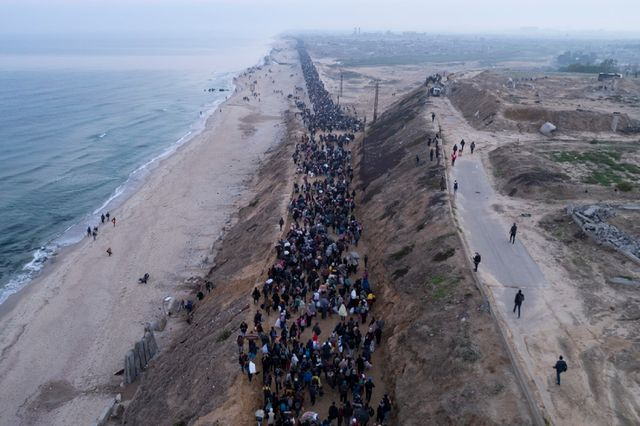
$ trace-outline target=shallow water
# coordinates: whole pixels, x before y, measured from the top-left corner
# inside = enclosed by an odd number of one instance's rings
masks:
[[[159,49],[145,55],[138,46],[134,52],[112,48],[97,61],[78,52],[63,50],[56,44],[48,51],[39,44],[36,54],[31,40],[22,53],[13,43],[10,52],[5,49],[8,44],[0,42],[0,303],[31,279],[58,248],[82,239],[87,226],[98,224],[100,213],[116,206],[141,185],[158,158],[171,154],[175,148],[200,130],[210,110],[223,101],[229,92],[205,90],[211,88],[233,90],[232,79],[236,71],[256,63],[266,51],[266,43],[252,40],[232,41],[218,40],[219,49],[195,49],[174,47],[168,56]],[[229,56],[229,46],[235,43],[234,56]],[[112,64],[106,67],[95,65],[104,63]],[[182,61],[192,61],[190,66]]]

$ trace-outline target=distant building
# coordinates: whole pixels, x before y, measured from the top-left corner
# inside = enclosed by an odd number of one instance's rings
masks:
[[[618,78],[622,78],[622,74],[618,73],[599,73],[598,77],[598,81],[604,81]]]

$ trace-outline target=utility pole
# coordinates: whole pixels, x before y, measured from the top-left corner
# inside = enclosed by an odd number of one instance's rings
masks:
[[[363,166],[364,166],[366,158],[366,143],[365,145],[366,139],[366,123],[367,119],[365,115],[363,123],[363,130],[362,149],[362,160]]]
[[[341,69],[340,78],[340,97],[342,97],[343,93],[343,73]]]
[[[373,119],[372,123],[375,123],[377,119],[378,102],[379,86],[379,82],[380,81],[376,80],[375,85],[375,95],[374,104]]]

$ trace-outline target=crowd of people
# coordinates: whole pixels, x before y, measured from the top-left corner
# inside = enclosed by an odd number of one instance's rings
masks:
[[[369,313],[376,300],[369,281],[366,255],[363,266],[356,250],[363,229],[355,214],[355,193],[350,186],[353,176],[349,146],[359,128],[358,121],[341,113],[326,92],[306,51],[300,47],[300,55],[312,110],[300,105],[304,122],[310,132],[297,143],[293,158],[297,170],[285,233],[275,246],[276,258],[263,282],[251,292],[255,308],[252,329],[243,321],[237,341],[241,371],[250,381],[259,376],[262,389],[262,400],[254,415],[258,425],[343,425],[360,426],[387,424],[392,402],[385,394],[377,406],[370,405],[375,384],[369,372],[373,365],[373,355],[383,338],[384,320]],[[322,412],[317,407],[321,405],[327,406]]]
[[[361,126],[360,120],[352,116],[345,114],[341,107],[332,101],[331,96],[325,87],[311,58],[301,42],[300,41],[297,47],[304,77],[311,106],[307,106],[302,100],[297,101],[297,106],[301,111],[304,122],[311,134],[318,130],[330,132],[337,131],[347,131],[356,132],[360,130]]]

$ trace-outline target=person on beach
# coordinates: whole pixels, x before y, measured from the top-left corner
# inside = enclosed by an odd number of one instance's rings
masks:
[[[284,223],[285,223],[284,219],[282,217],[280,218],[278,224],[279,222],[280,231],[282,231]]]
[[[108,257],[111,257],[112,253],[112,251],[110,247],[106,250],[106,251],[108,255]]]
[[[116,226],[116,220],[115,216],[114,216],[111,221],[112,222],[114,227]]]
[[[92,230],[90,226],[88,226],[87,231],[87,236],[90,237],[92,236]]]
[[[514,303],[514,307],[513,312],[515,313],[517,308],[518,314],[518,318],[520,318],[521,305],[525,298],[524,295],[521,290],[518,290],[518,291],[515,297]]]
[[[515,244],[515,240],[517,231],[517,226],[515,221],[510,229],[510,233],[509,242],[512,242],[510,243]]]
[[[98,233],[98,229],[97,226],[95,226],[92,231],[93,240],[95,241],[97,237]]]
[[[106,217],[106,221],[109,221],[110,219],[110,213],[108,212],[106,212],[105,217]]]
[[[481,257],[479,253],[477,252],[475,252],[475,254],[473,258],[473,262],[475,267],[474,270],[476,273],[478,270],[478,266],[481,262]]]
[[[101,216],[101,223],[104,224],[105,222],[105,216],[103,213]]]
[[[559,360],[558,360],[553,368],[556,370],[556,381],[557,385],[560,385],[560,377],[561,373],[566,372],[568,368],[567,363],[563,360],[563,356],[559,356]]]

